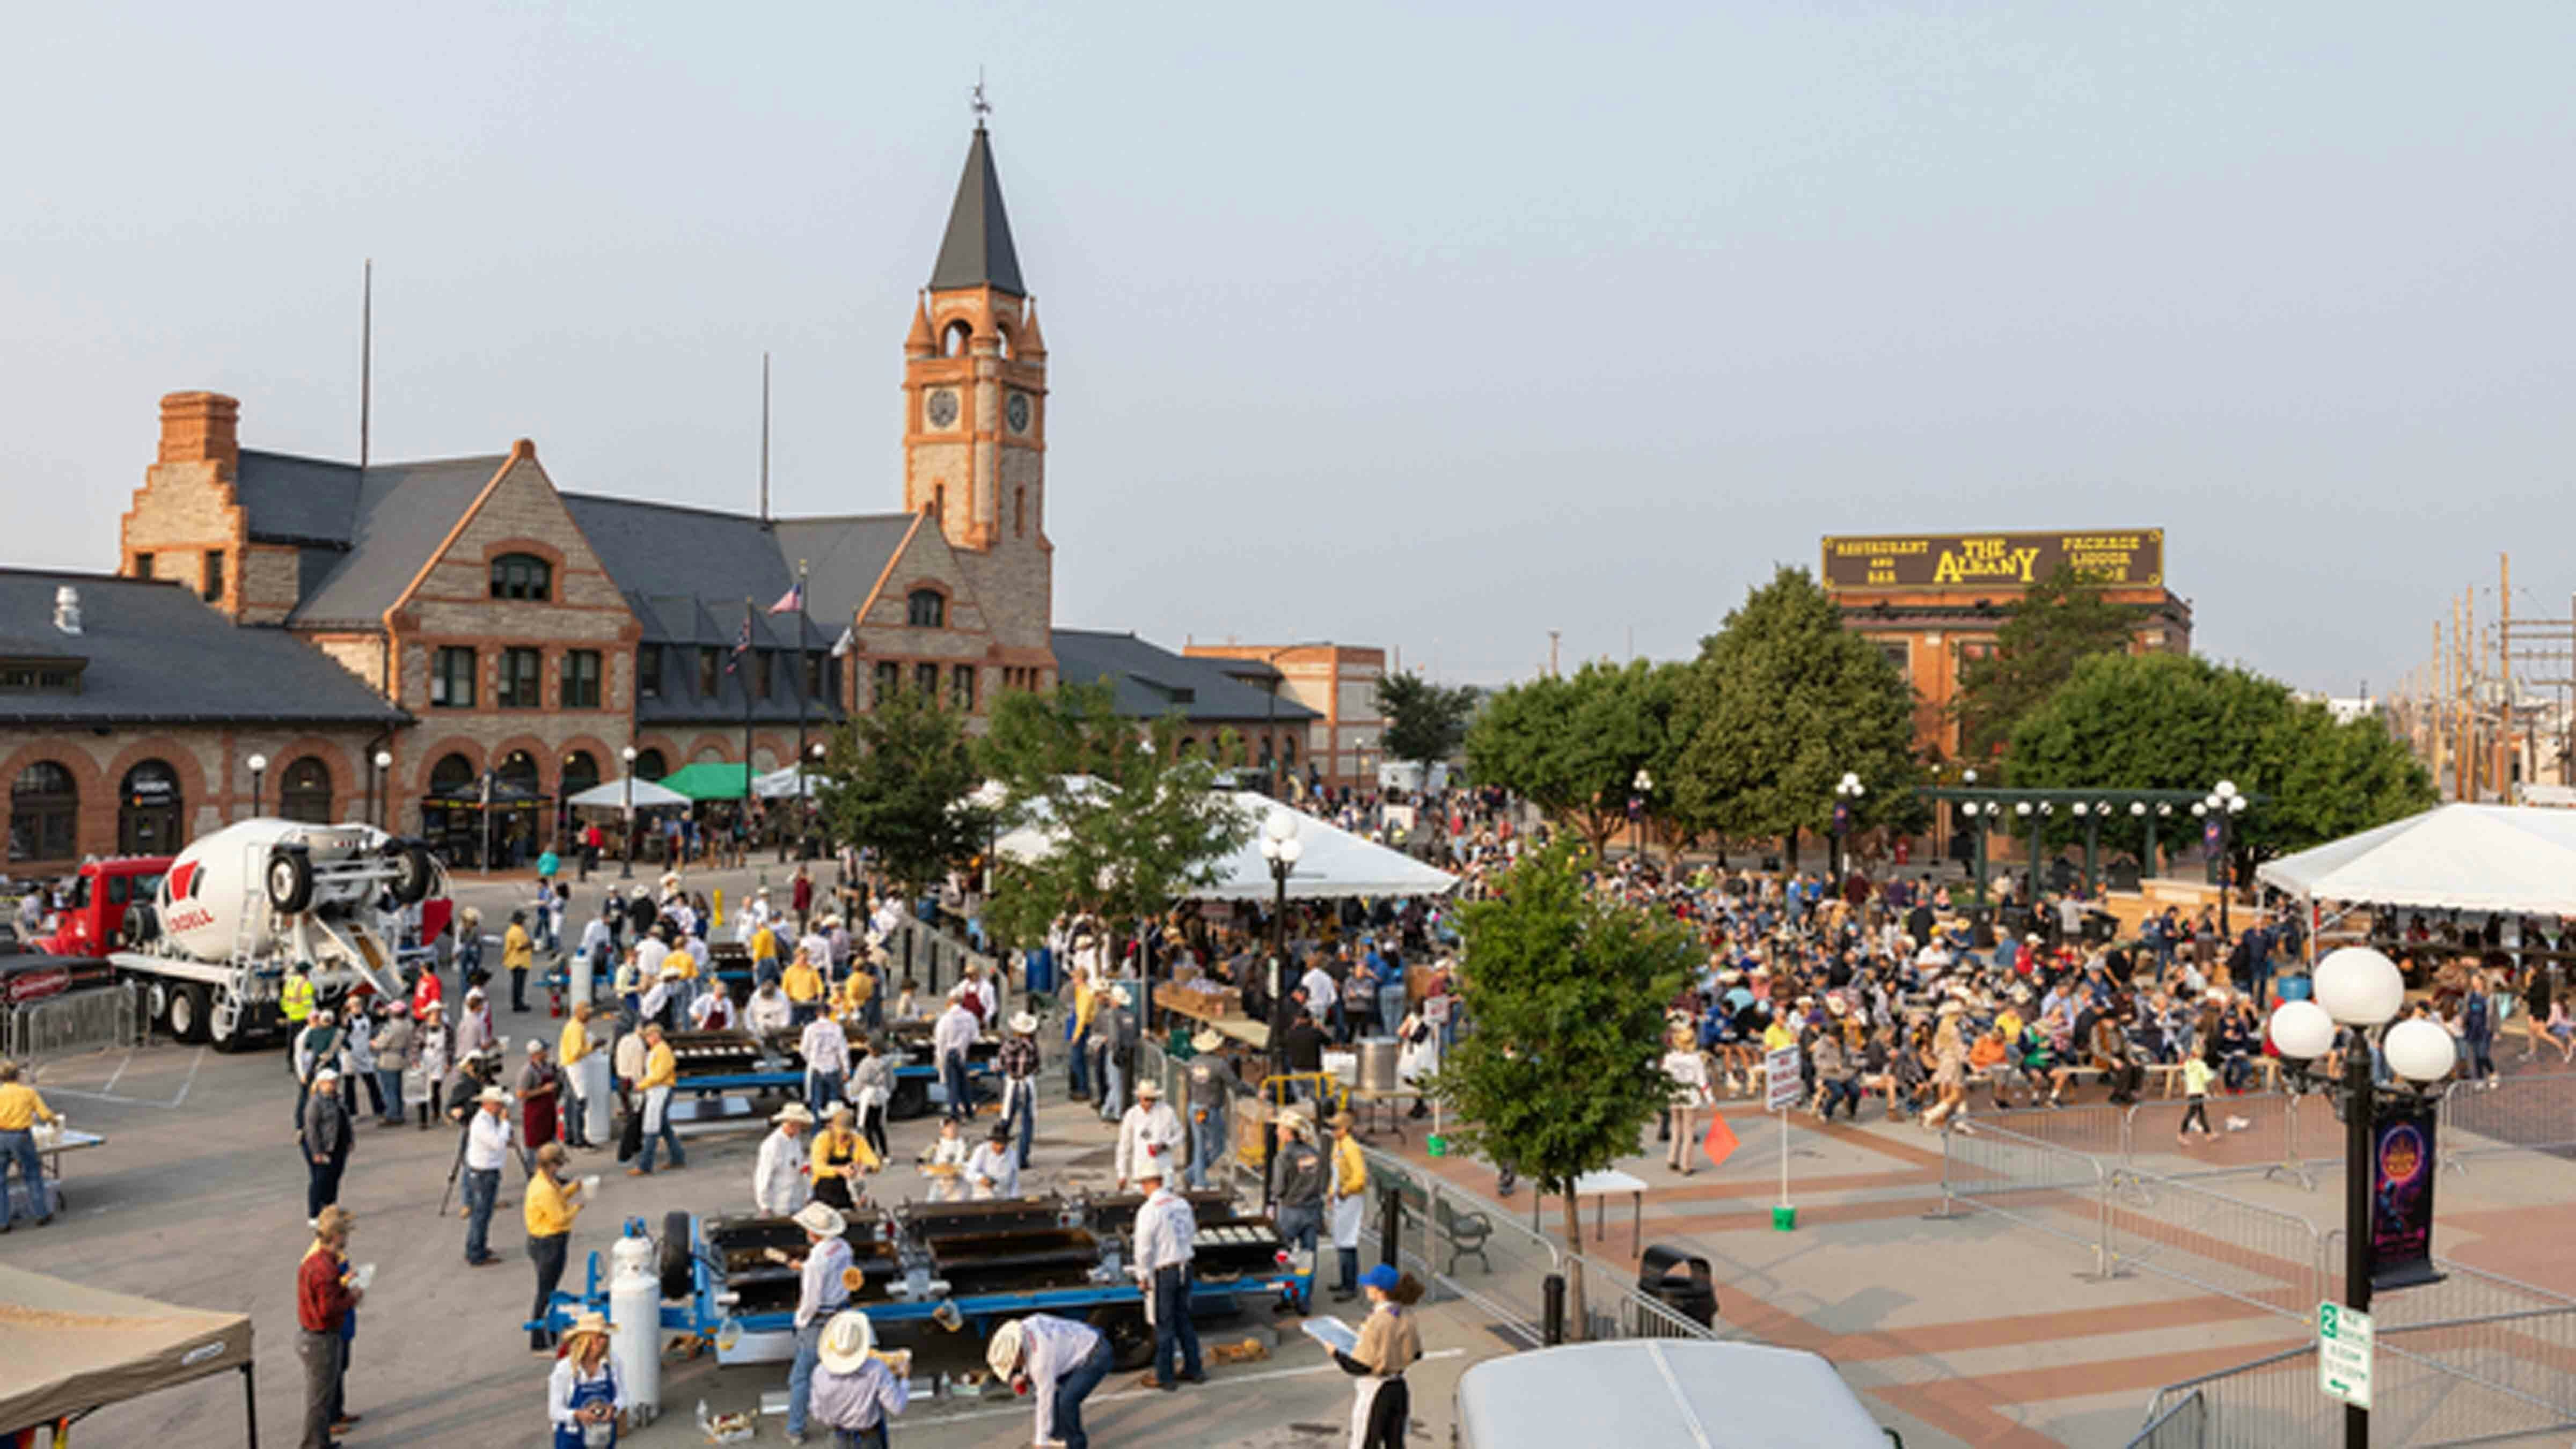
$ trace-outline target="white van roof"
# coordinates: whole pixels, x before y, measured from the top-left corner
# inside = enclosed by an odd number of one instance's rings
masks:
[[[1716,1449],[1757,1445],[1767,1449],[1886,1449],[1890,1442],[1826,1359],[1811,1352],[1758,1345],[1674,1340],[1625,1340],[1545,1348],[1479,1363],[1462,1376],[1456,1392],[1461,1443],[1471,1449],[1602,1444],[1637,1449]]]

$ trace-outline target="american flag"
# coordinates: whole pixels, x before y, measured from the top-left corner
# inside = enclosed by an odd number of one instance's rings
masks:
[[[730,652],[725,668],[727,673],[734,672],[742,660],[748,655],[751,645],[751,621],[748,612],[741,626],[736,644]]]
[[[800,576],[788,592],[768,608],[767,612],[771,615],[802,611],[804,604],[804,579]]]

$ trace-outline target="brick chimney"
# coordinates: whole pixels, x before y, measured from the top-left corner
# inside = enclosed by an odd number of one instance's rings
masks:
[[[218,466],[218,475],[228,480],[236,475],[239,453],[237,435],[239,404],[235,398],[212,392],[194,391],[167,394],[160,401],[161,430],[157,462],[164,463],[212,462]]]

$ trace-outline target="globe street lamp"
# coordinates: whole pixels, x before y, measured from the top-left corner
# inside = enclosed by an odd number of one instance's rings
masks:
[[[265,772],[269,763],[265,754],[255,753],[248,757],[246,763],[251,775],[252,795],[251,818],[259,818],[262,807],[262,788]]]
[[[2400,969],[2384,955],[2367,947],[2344,947],[2329,953],[2314,969],[2314,1000],[2284,1002],[2271,1013],[2269,1031],[2297,1086],[2320,1085],[2340,1100],[2347,1128],[2345,1212],[2345,1303],[2353,1312],[2368,1313],[2372,1299],[2375,1253],[2373,1210],[2377,1160],[2376,1113],[2383,1090],[2392,1101],[2421,1102],[2425,1087],[2449,1074],[2456,1062],[2456,1049],[2446,1029],[2424,1018],[2409,1018],[2385,1029],[2378,1047],[2393,1073],[2410,1084],[2404,1088],[2381,1089],[2375,1084],[2369,1031],[2393,1020],[2403,1007],[2405,986]],[[2316,1084],[2309,1065],[2332,1049],[2337,1024],[2353,1029],[2339,1084]],[[2349,1449],[2365,1449],[2369,1441],[2368,1410],[2347,1403],[2344,1441]]]
[[[1835,861],[1833,871],[1837,894],[1841,891],[1846,865],[1848,835],[1852,812],[1866,792],[1863,783],[1855,772],[1846,771],[1834,787],[1835,801],[1833,810],[1834,847]]]
[[[1270,1073],[1276,1075],[1282,1071],[1285,1033],[1280,1028],[1285,985],[1283,981],[1288,881],[1302,855],[1299,814],[1283,808],[1274,808],[1265,821],[1258,846],[1271,874],[1275,887],[1272,946],[1268,968],[1268,995],[1272,1005],[1271,1033],[1267,1042]],[[1274,1163],[1277,1145],[1275,1124],[1266,1113],[1263,1128],[1263,1163]],[[1265,1171],[1265,1203],[1272,1201]]]
[[[390,807],[389,797],[390,773],[393,757],[389,751],[379,749],[371,759],[375,777],[372,794],[377,806],[377,824],[379,829],[389,831]]]
[[[1632,793],[1628,803],[1628,812],[1636,839],[1636,853],[1640,864],[1644,863],[1646,858],[1647,835],[1645,821],[1645,809],[1653,784],[1649,771],[1641,766],[1632,779]]]
[[[624,837],[622,842],[620,879],[633,879],[632,865],[636,842],[633,794],[634,772],[638,751],[632,744],[622,749]]]
[[[2224,940],[2232,935],[2229,911],[2232,888],[2232,859],[2228,850],[2232,818],[2246,810],[2248,802],[2232,781],[2221,779],[2205,799],[2193,805],[2194,816],[2204,818],[2204,845],[2215,852],[2216,878],[2220,888],[2220,935]]]

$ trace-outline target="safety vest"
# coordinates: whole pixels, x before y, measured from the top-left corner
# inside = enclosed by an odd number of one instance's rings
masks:
[[[294,973],[289,975],[281,990],[281,1009],[287,1021],[300,1026],[307,1021],[315,1006],[315,988],[308,975],[301,973]]]

